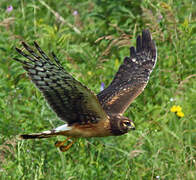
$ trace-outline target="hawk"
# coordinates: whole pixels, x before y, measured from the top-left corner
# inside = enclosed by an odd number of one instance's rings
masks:
[[[94,137],[117,136],[122,135],[135,128],[133,121],[122,115],[134,99],[143,91],[147,84],[151,73],[156,63],[157,56],[157,52],[155,43],[152,39],[149,30],[143,30],[142,35],[137,37],[136,44],[136,48],[132,47],[130,49],[130,57],[125,57],[123,64],[119,68],[119,69],[110,85],[105,89],[96,95],[89,89],[71,76],[62,66],[54,53],[52,53],[53,61],[41,49],[35,41],[34,43],[37,53],[24,42],[21,43],[28,53],[16,48],[17,52],[26,58],[26,60],[15,58],[14,59],[22,64],[24,68],[33,82],[42,93],[50,106],[60,119],[65,122],[65,124],[54,129],[42,132],[41,133],[27,134],[19,135],[23,139],[46,138],[54,136],[61,135],[69,137],[64,141],[58,141],[54,144],[59,147],[61,151],[65,151],[70,148],[74,141],[67,145],[64,144],[69,138],[86,137]]]

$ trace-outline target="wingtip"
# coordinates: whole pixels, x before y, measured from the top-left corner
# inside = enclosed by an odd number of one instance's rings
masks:
[[[130,57],[135,57],[136,55],[135,47],[131,46],[130,49]]]
[[[149,50],[153,52],[153,54],[155,50],[156,52],[156,45],[153,39],[152,38],[151,34],[149,30],[150,29],[144,29],[142,32],[142,47],[143,49],[147,49],[149,52]]]
[[[22,53],[22,50],[16,47],[15,46],[15,50],[20,54]]]
[[[24,138],[23,139],[22,135],[17,135],[16,138],[18,140],[23,140]]]
[[[149,29],[146,29],[142,30],[142,35],[138,35],[136,41],[136,52],[139,52],[147,49],[149,51],[150,49],[154,50],[152,49],[156,49],[155,43],[153,43],[152,37],[150,32]],[[131,50],[130,48],[131,56],[134,56],[134,52],[132,48]]]
[[[135,55],[133,47],[130,48],[130,55],[131,55],[130,57],[134,58],[137,53],[144,52],[150,53],[151,57],[155,62],[157,58],[157,48],[154,40],[153,40],[149,29],[145,29],[143,30],[142,31],[142,35],[138,35],[136,41],[136,53]]]
[[[20,49],[16,47],[15,48],[16,51],[20,51]]]
[[[142,36],[152,37],[151,36],[151,34],[149,29],[144,29],[142,32]]]
[[[149,34],[150,34],[150,33],[149,29],[144,29],[143,28],[142,33]]]
[[[37,42],[35,41],[33,41],[35,47],[37,48],[38,47],[39,49],[39,46]]]
[[[142,32],[142,41],[151,41],[151,35],[149,30],[148,29],[144,29]]]
[[[27,43],[26,43],[23,41],[21,41],[22,46],[26,49],[28,47]]]
[[[22,61],[17,58],[13,57],[13,60],[20,62]]]

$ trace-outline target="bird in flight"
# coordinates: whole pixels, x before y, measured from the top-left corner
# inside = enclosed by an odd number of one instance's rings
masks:
[[[26,58],[26,60],[15,58],[14,59],[22,64],[24,68],[33,82],[42,93],[50,106],[60,119],[65,122],[65,124],[53,129],[39,133],[27,134],[19,135],[23,139],[47,138],[60,135],[67,136],[65,141],[58,141],[54,144],[62,151],[66,151],[71,147],[74,141],[65,145],[66,142],[69,138],[86,137],[94,137],[117,136],[122,135],[135,128],[133,121],[122,115],[136,97],[143,91],[147,84],[151,73],[156,63],[157,55],[156,45],[152,39],[149,30],[143,30],[142,35],[137,37],[136,44],[136,48],[132,47],[130,49],[130,57],[125,57],[124,61],[120,67],[114,78],[109,86],[96,95],[92,91],[75,79],[63,68],[55,54],[52,53],[53,62],[43,51],[35,41],[34,44],[36,51],[29,47],[26,43],[22,42],[22,45],[28,53],[16,48],[17,52]]]

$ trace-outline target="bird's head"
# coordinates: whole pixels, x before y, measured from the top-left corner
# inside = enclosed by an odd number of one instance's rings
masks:
[[[131,130],[135,130],[135,126],[132,120],[128,119],[127,117],[121,116],[117,115],[119,116],[116,116],[112,117],[110,121],[112,134],[117,135],[117,136],[120,135],[124,134]]]

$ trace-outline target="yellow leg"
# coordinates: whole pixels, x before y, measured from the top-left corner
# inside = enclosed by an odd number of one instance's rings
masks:
[[[56,147],[60,147],[64,145],[70,138],[69,136],[66,140],[62,141],[57,141],[55,144]]]
[[[75,141],[72,141],[72,142],[65,146],[63,145],[58,148],[63,152],[64,152],[70,149],[70,148],[73,144]]]

